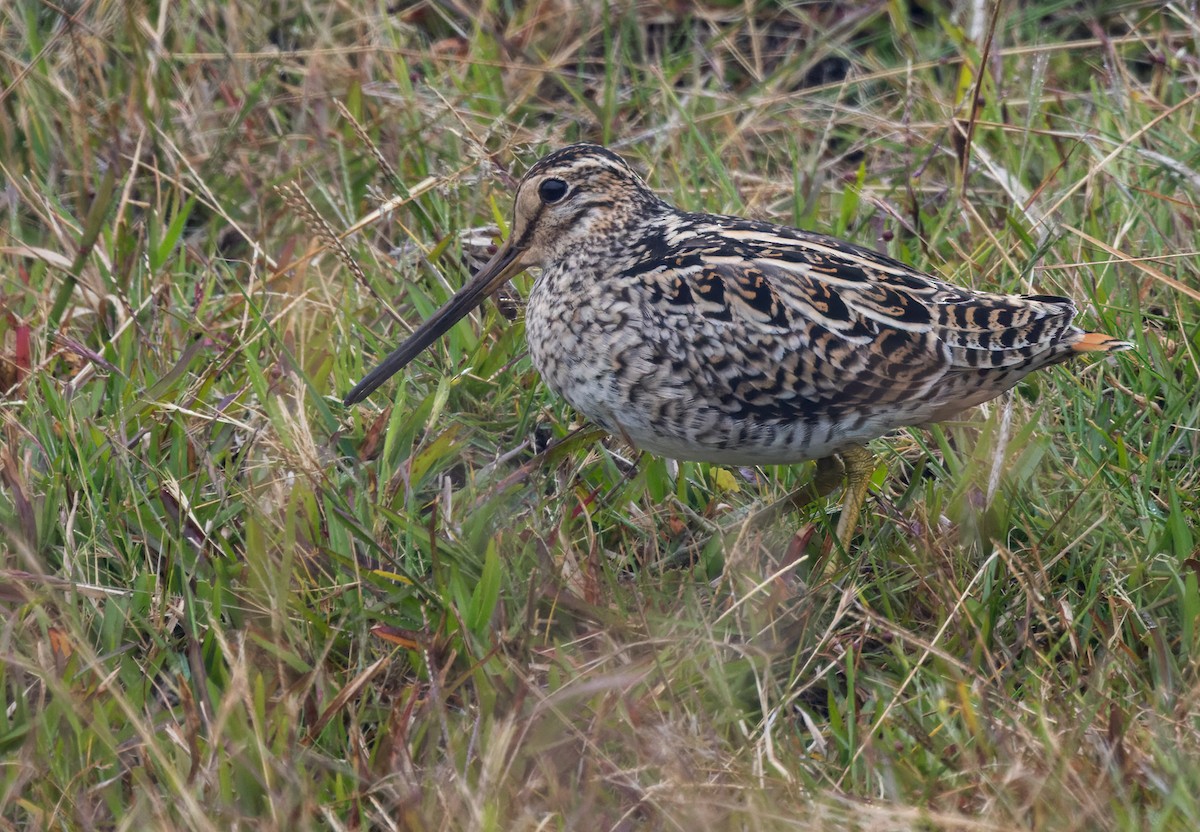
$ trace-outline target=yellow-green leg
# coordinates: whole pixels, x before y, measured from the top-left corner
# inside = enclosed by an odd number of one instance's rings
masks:
[[[873,454],[864,446],[852,446],[839,452],[845,472],[845,482],[842,511],[836,531],[836,537],[843,551],[848,552],[868,490],[875,465]]]
[[[816,460],[816,470],[810,482],[794,491],[777,503],[760,512],[755,521],[761,521],[774,518],[781,507],[789,504],[799,510],[830,494],[844,484],[843,508],[836,531],[836,538],[843,550],[848,552],[875,467],[873,454],[864,446],[851,446],[835,455]],[[833,547],[826,545],[826,554]]]
[[[831,493],[843,484],[845,476],[843,464],[836,455],[815,460],[816,469],[811,480],[793,491],[779,501],[780,508],[790,506],[796,510],[801,510]]]
[[[844,483],[846,470],[842,461],[837,455],[816,460],[816,469],[810,487],[813,500],[819,499],[830,494]]]
[[[729,530],[741,535],[751,530],[771,525],[788,507],[800,510],[844,485],[843,507],[835,535],[842,551],[848,552],[875,467],[872,453],[865,446],[851,446],[835,455],[816,460],[816,470],[811,481],[778,501],[752,515]],[[829,538],[822,549],[822,556],[825,560],[825,572],[833,565],[828,555],[832,552],[834,538]]]

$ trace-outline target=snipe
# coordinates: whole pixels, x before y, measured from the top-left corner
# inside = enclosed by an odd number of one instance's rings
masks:
[[[621,158],[601,146],[577,143],[545,156],[527,172],[517,188],[510,237],[493,257],[453,298],[347,394],[347,406],[362,400],[515,274],[529,267],[541,267],[528,300],[526,326],[531,360],[549,386],[587,417],[641,449],[679,459],[742,465],[783,464],[818,459],[818,479],[828,483],[840,457],[847,479],[837,538],[848,550],[874,465],[864,443],[897,428],[938,421],[997,396],[1033,371],[1087,352],[1129,350],[1131,344],[1072,325],[1076,310],[1068,297],[981,293],[944,282],[876,252],[819,234],[741,218],[684,212],[658,198]]]

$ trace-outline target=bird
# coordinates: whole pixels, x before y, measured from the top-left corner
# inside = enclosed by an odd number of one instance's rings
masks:
[[[1106,354],[1131,349],[1132,343],[1075,326],[1076,306],[1069,298],[1052,295],[991,293],[954,285],[873,250],[822,234],[747,218],[683,211],[659,197],[621,156],[600,145],[579,142],[548,153],[529,168],[516,188],[509,236],[487,263],[452,297],[344,396],[347,408],[363,400],[518,272],[538,268],[525,308],[529,356],[546,384],[589,420],[638,449],[665,457],[740,466],[817,462],[814,492],[827,495],[845,481],[835,540],[848,553],[876,464],[866,443],[900,428],[939,422],[999,395],[1036,370],[1088,353]]]

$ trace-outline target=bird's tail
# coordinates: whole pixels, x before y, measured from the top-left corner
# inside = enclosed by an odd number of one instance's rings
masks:
[[[1076,352],[1092,352],[1109,353],[1134,349],[1133,344],[1102,333],[1094,332],[1087,332],[1082,334],[1078,340],[1071,344],[1071,349]]]

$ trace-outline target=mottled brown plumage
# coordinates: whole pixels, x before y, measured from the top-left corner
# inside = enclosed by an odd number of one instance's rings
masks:
[[[589,418],[640,448],[675,458],[737,464],[773,464],[842,457],[849,483],[837,537],[848,546],[873,465],[862,444],[897,428],[940,420],[1005,392],[1028,373],[1083,352],[1124,350],[1130,344],[1073,326],[1076,309],[1067,297],[981,293],[949,284],[881,254],[827,236],[740,218],[683,212],[659,199],[620,157],[599,146],[580,143],[549,154],[530,168],[517,189],[511,238],[473,280],[347,395],[347,405],[362,400],[512,275],[529,266],[542,268],[529,297],[526,322],[531,359],[548,385]]]

